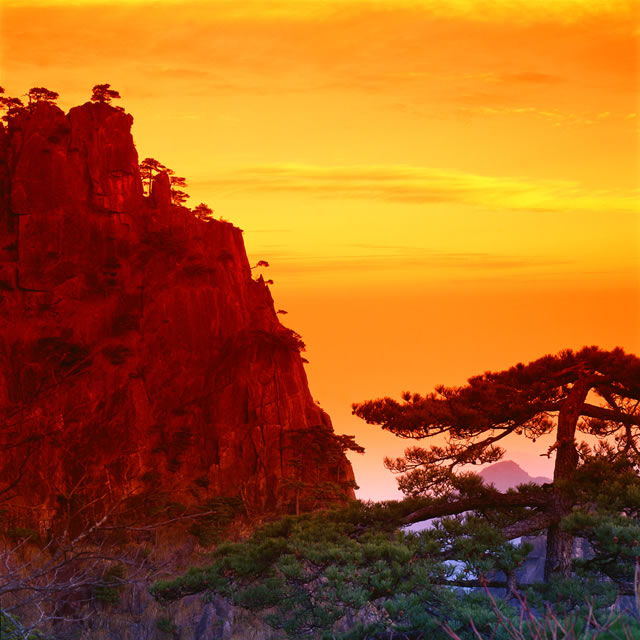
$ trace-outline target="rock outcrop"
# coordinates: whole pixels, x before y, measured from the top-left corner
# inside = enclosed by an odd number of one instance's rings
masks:
[[[0,127],[0,400],[3,448],[0,459],[0,497],[9,500],[14,518],[21,508],[44,529],[73,502],[96,514],[126,497],[162,494],[182,503],[201,503],[211,496],[240,497],[249,513],[286,512],[297,502],[308,509],[322,501],[318,486],[345,498],[353,496],[353,473],[346,458],[321,442],[334,442],[329,418],[311,399],[300,353],[300,337],[280,323],[268,288],[262,278],[254,279],[245,252],[241,230],[226,222],[198,220],[188,209],[170,205],[167,176],[157,177],[150,197],[144,196],[131,132],[132,116],[108,105],[87,103],[65,114],[55,106],[41,103],[31,112],[13,118],[7,129]],[[326,455],[309,456],[309,443],[319,445]]]

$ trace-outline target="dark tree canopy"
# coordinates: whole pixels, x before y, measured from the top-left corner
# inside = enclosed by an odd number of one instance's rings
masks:
[[[165,166],[155,159],[150,157],[147,157],[140,162],[139,166],[141,178],[146,195],[150,195],[153,177],[157,174],[168,169]]]
[[[44,87],[34,87],[29,90],[27,95],[28,97],[28,106],[31,110],[37,103],[44,102],[51,104],[55,104],[55,102],[59,96],[59,94]]]
[[[172,204],[181,206],[185,204],[190,195],[183,190],[171,188],[171,198]]]
[[[210,220],[213,215],[213,210],[209,206],[204,203],[199,203],[193,210],[194,215],[201,220]]]
[[[160,173],[165,172],[169,177],[171,188],[171,200],[174,205],[183,205],[190,196],[183,189],[187,187],[186,178],[175,175],[174,171],[153,158],[147,157],[140,162],[139,167],[144,190],[146,195],[150,195],[154,176]]]
[[[170,179],[170,183],[172,187],[182,188],[186,188],[187,186],[186,178],[173,175],[173,171],[167,169],[167,173],[169,173]]]
[[[26,106],[20,98],[1,95],[4,94],[4,88],[0,86],[0,111],[4,111],[3,120],[9,122],[15,117],[21,114],[28,113],[34,109],[37,104],[42,102],[53,105],[59,96],[59,94],[44,87],[33,87],[27,93],[28,102]]]
[[[190,196],[183,189],[187,187],[186,178],[177,176],[175,176],[173,170],[166,170],[170,177],[171,193],[171,200],[174,205],[183,205]]]
[[[487,495],[472,504],[460,498],[460,477],[455,474],[456,468],[466,464],[479,464],[498,461],[505,454],[500,442],[512,433],[533,439],[556,431],[556,440],[547,455],[555,454],[554,485],[550,495],[541,500],[538,493],[515,497],[495,492],[490,499],[494,508],[533,507],[521,517],[520,526],[508,530],[517,536],[548,529],[547,563],[549,575],[555,572],[567,574],[570,568],[572,538],[560,530],[559,524],[576,503],[570,484],[579,465],[598,457],[613,461],[638,459],[640,415],[640,359],[619,349],[605,351],[595,347],[586,347],[577,352],[567,351],[545,356],[526,365],[521,363],[507,370],[474,376],[462,387],[439,387],[428,395],[404,393],[401,402],[386,397],[353,405],[354,414],[403,438],[420,439],[439,436],[446,442],[428,449],[413,447],[406,450],[404,458],[385,461],[388,468],[403,475],[399,481],[401,489],[408,495],[448,495],[446,513],[460,513],[487,504]],[[576,441],[576,431],[596,437],[599,443],[593,448]],[[433,506],[413,516],[414,521],[443,515]]]
[[[464,464],[481,464],[499,459],[505,452],[497,443],[512,433],[533,439],[553,431],[557,426],[554,417],[573,399],[580,398],[578,417],[584,417],[576,425],[579,431],[602,437],[619,431],[618,450],[636,450],[637,427],[640,423],[640,414],[634,411],[640,397],[640,359],[617,349],[609,352],[590,346],[578,352],[565,351],[555,356],[546,356],[526,365],[521,363],[502,372],[487,372],[469,379],[464,387],[437,387],[435,392],[425,396],[404,392],[402,403],[388,397],[353,405],[354,414],[403,438],[421,439],[439,435],[448,436],[448,445],[432,448],[424,463],[445,465],[451,468]],[[593,390],[602,403],[587,402],[587,395]]]
[[[94,102],[106,103],[109,104],[114,99],[120,99],[121,97],[118,91],[116,91],[110,88],[112,86],[108,83],[103,84],[98,84],[93,87],[91,101]]]
[[[18,98],[1,95],[5,93],[4,87],[0,87],[0,111],[4,111],[4,114],[1,119],[7,122],[13,117],[19,113],[24,111],[25,109],[23,102]]]

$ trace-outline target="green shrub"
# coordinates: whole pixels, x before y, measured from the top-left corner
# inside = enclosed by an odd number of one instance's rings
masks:
[[[119,603],[126,576],[126,569],[124,565],[120,564],[115,564],[108,568],[103,575],[100,583],[93,587],[93,597],[97,600],[104,603],[118,604]]]
[[[44,635],[35,630],[27,631],[16,617],[0,610],[0,640],[46,640]]]
[[[499,531],[477,517],[445,518],[417,534],[400,531],[395,523],[418,506],[418,500],[399,503],[351,504],[348,508],[321,513],[290,516],[266,524],[245,541],[222,543],[211,555],[211,565],[192,569],[180,578],[155,584],[150,591],[160,600],[173,600],[189,594],[206,592],[220,594],[239,606],[266,612],[266,622],[289,638],[310,637],[337,640],[396,637],[473,640],[545,640],[553,635],[538,635],[533,621],[524,635],[514,636],[510,625],[519,626],[520,607],[517,602],[494,598],[484,591],[458,588],[475,577],[515,571],[532,547],[528,544],[516,545],[504,540]],[[571,638],[575,636],[559,636],[555,620],[589,640],[614,636],[588,634],[587,619],[598,620],[603,634],[614,622],[604,615],[618,593],[615,584],[590,581],[584,578],[523,589],[544,629],[556,629],[556,637]],[[635,632],[639,625],[624,616],[616,623]],[[343,625],[350,619],[348,630],[338,634],[336,624]],[[543,615],[549,602],[558,604]],[[457,559],[457,566],[444,561]]]
[[[172,622],[170,618],[164,616],[157,619],[156,624],[157,628],[162,632],[170,635],[174,635],[178,629],[176,625]]]

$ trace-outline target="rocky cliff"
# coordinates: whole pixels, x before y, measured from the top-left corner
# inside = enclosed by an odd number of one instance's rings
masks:
[[[144,195],[131,131],[132,116],[105,103],[88,103],[64,113],[53,105],[41,103],[0,130],[0,406],[4,446],[0,456],[0,497],[9,502],[14,520],[22,511],[44,528],[72,503],[97,516],[124,498],[161,495],[186,504],[201,503],[211,496],[239,497],[250,514],[315,507],[330,495],[353,497],[351,466],[335,444],[329,418],[311,399],[301,358],[299,336],[279,323],[268,288],[262,278],[254,279],[245,252],[241,230],[226,222],[199,220],[185,207],[171,206],[167,175],[157,175],[150,197]]]

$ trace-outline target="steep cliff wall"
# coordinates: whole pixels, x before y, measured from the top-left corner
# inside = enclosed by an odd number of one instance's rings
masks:
[[[41,526],[74,501],[97,511],[125,497],[162,493],[184,503],[202,502],[212,495],[241,497],[250,512],[290,511],[298,498],[309,508],[319,499],[317,487],[339,487],[342,496],[353,496],[351,467],[343,455],[307,456],[333,436],[328,416],[315,404],[308,389],[296,335],[279,323],[269,290],[261,278],[253,280],[240,229],[227,222],[199,220],[186,209],[170,205],[167,176],[157,177],[151,197],[144,197],[131,132],[132,116],[108,105],[87,103],[65,114],[55,106],[40,103],[32,112],[14,118],[7,129],[0,129],[0,405],[4,446],[0,458],[0,498],[11,498],[12,514],[36,505]]]

